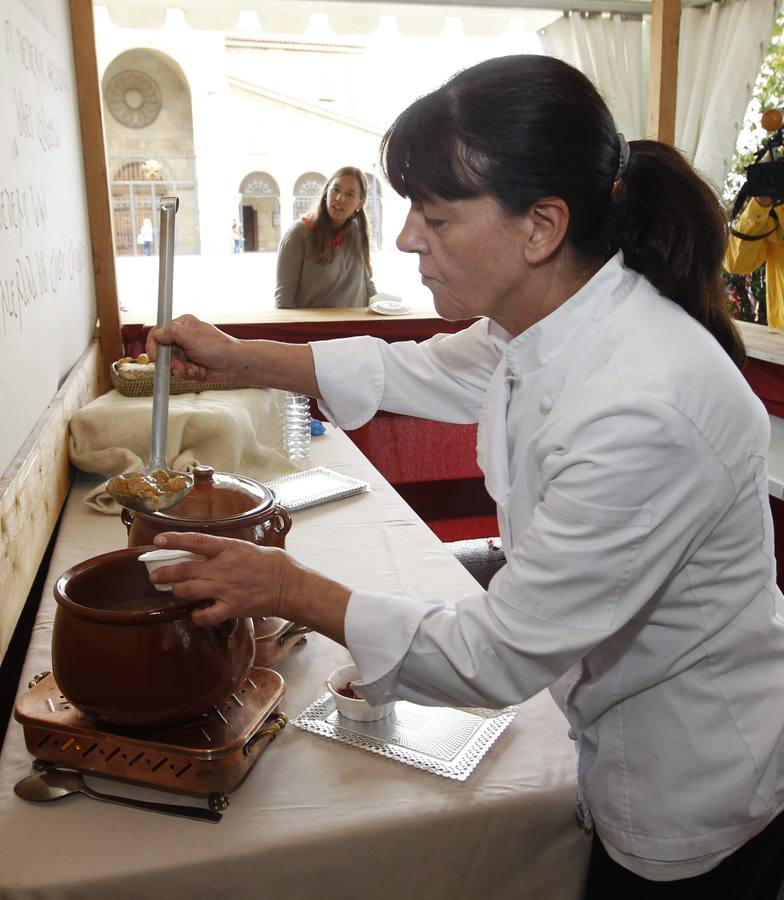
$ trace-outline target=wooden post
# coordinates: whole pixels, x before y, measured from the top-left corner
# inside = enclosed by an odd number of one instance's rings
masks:
[[[70,15],[87,197],[99,331],[98,335],[104,364],[106,368],[123,355],[114,257],[113,236],[110,206],[94,28],[92,0],[69,0]]]
[[[681,5],[679,0],[652,0],[650,66],[648,108],[648,125],[647,132],[649,137],[669,144],[674,144],[678,66],[678,54]]]

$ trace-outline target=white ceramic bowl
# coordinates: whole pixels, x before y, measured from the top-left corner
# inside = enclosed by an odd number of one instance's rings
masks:
[[[204,556],[187,551],[175,549],[158,549],[160,550],[149,551],[139,555],[138,559],[145,564],[150,574],[157,569],[170,565],[174,565],[191,560],[204,560]],[[171,591],[173,585],[169,583],[167,584],[154,584],[155,588],[159,591]]]
[[[349,682],[360,680],[360,674],[356,666],[351,664],[339,668],[332,673],[327,682],[327,687],[334,699],[339,713],[347,718],[357,721],[368,722],[377,721],[386,717],[392,713],[395,705],[394,701],[375,706],[362,699],[355,699],[347,697],[339,693],[338,689],[345,687]]]

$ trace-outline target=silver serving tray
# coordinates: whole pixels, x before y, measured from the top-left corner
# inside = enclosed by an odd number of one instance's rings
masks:
[[[375,722],[358,722],[343,716],[337,711],[331,693],[325,693],[293,719],[292,724],[304,730],[390,758],[419,769],[459,781],[467,779],[488,750],[517,714],[518,708],[514,706],[499,710],[428,707],[398,700],[390,716]]]
[[[334,471],[322,466],[318,466],[297,472],[266,482],[267,487],[273,490],[279,503],[290,512],[326,502],[352,496],[367,491],[369,487],[368,483]]]

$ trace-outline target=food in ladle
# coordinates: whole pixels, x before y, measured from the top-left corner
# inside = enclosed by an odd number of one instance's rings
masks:
[[[161,501],[169,500],[188,487],[188,480],[180,474],[172,476],[164,470],[156,470],[151,473],[143,472],[118,475],[108,481],[106,488],[108,492],[117,498],[127,497],[135,501],[140,501],[150,508],[157,509]]]

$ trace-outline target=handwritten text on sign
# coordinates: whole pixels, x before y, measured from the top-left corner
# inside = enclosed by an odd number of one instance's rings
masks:
[[[72,367],[95,335],[96,312],[87,202],[69,0],[0,0],[0,423],[0,481]]]
[[[52,246],[52,240],[42,241],[40,233],[48,230],[47,187],[43,184],[4,184],[0,175],[0,234],[16,233],[17,254],[4,253],[0,263],[0,344],[13,326],[22,331],[25,310],[38,301],[57,294],[64,282],[80,281],[89,260],[89,252],[84,242],[65,235]],[[19,27],[6,18],[3,23],[2,48],[10,68],[18,74],[16,82],[8,86],[12,95],[15,117],[13,123],[13,152],[16,157],[29,152],[33,146],[47,154],[61,149],[63,128],[56,109],[62,105],[66,88],[64,71]],[[24,251],[24,247],[45,245],[45,249]]]

